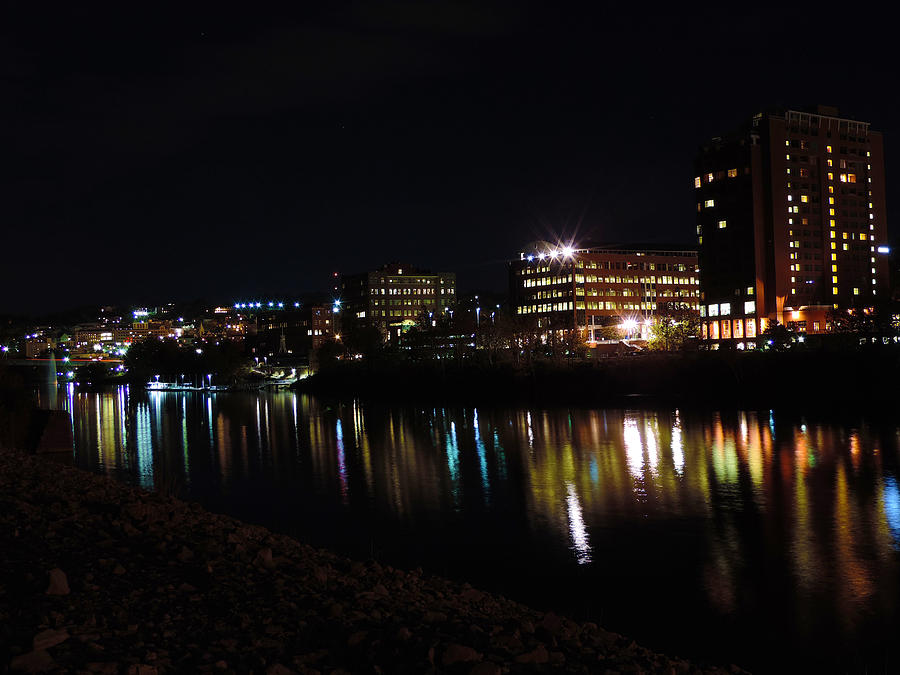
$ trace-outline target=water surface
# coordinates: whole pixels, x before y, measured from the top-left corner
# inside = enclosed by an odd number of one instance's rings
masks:
[[[673,409],[609,409],[439,408],[327,402],[289,392],[253,394],[149,393],[126,388],[87,394],[72,387],[60,393],[61,405],[72,413],[77,465],[149,489],[162,489],[347,554],[457,577],[535,605],[593,620],[655,649],[677,655],[769,671],[889,672],[900,668],[900,648],[893,641],[900,628],[900,489],[898,485],[898,424],[865,418],[823,419],[770,411],[689,411]]]

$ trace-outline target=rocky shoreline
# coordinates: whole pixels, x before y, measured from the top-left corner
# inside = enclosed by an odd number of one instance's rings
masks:
[[[0,449],[0,671],[152,674],[181,672],[262,673],[442,673],[474,675],[541,672],[598,673],[719,673],[744,671],[706,667],[656,654],[598,626],[542,613],[502,597],[417,571],[400,571],[373,561],[357,562],[176,499],[149,493],[42,458]]]

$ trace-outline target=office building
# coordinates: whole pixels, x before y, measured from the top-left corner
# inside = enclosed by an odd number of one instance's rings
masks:
[[[456,274],[451,272],[434,273],[404,264],[390,263],[375,271],[340,276],[340,308],[343,321],[356,321],[363,325],[377,327],[390,339],[396,338],[427,315],[434,315],[451,309],[456,299]]]
[[[648,247],[624,246],[568,246],[537,242],[526,247],[509,265],[510,299],[515,316],[535,318],[537,327],[550,330],[579,329],[588,341],[600,339],[600,328],[627,322],[644,323],[667,309],[698,311],[699,289],[697,252],[689,247],[655,245]]]
[[[759,113],[731,135],[714,139],[703,147],[697,159],[694,180],[696,200],[701,288],[702,337],[711,342],[730,338],[754,347],[759,334],[774,320],[798,332],[819,333],[828,331],[830,311],[869,306],[888,294],[887,235],[885,207],[885,180],[882,136],[867,123],[840,117],[836,109],[820,106],[814,111],[782,110]]]

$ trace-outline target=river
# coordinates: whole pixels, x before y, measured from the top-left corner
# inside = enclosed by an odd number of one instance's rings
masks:
[[[536,606],[595,621],[661,652],[721,664],[735,663],[760,672],[794,671],[885,672],[900,668],[900,517],[898,478],[900,427],[893,418],[821,417],[766,410],[729,410],[434,407],[328,401],[290,392],[207,394],[186,392],[152,393],[123,387],[93,394],[70,386],[59,391],[60,406],[72,412],[76,465],[145,488],[162,490],[345,554],[457,578]]]

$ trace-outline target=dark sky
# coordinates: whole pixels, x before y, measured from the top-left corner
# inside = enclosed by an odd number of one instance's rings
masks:
[[[801,8],[742,6],[742,15],[673,3],[668,14],[643,3],[616,3],[615,9],[562,3],[418,2],[300,3],[288,13],[256,2],[238,5],[133,3],[129,4],[7,2],[0,17],[0,157],[0,311],[41,311],[90,303],[191,299],[238,300],[275,292],[326,289],[331,271],[359,272],[395,259],[458,273],[460,289],[505,287],[505,260],[529,239],[567,237],[605,241],[693,241],[692,161],[697,147],[768,105],[836,104],[844,114],[868,121],[886,134],[889,214],[897,205],[898,187],[891,170],[892,131],[899,127],[891,17],[847,6],[839,16]]]

